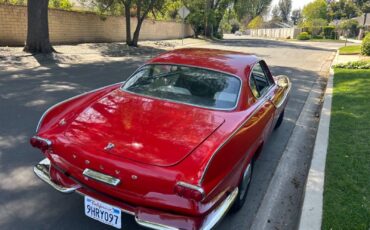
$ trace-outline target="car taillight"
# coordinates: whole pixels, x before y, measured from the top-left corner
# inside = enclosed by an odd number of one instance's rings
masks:
[[[51,146],[51,144],[52,144],[50,140],[36,136],[33,136],[30,140],[30,144],[34,147],[39,149],[43,151],[44,151],[48,150]]]
[[[204,192],[202,188],[194,185],[189,184],[182,182],[180,182],[176,184],[174,190],[176,194],[180,196],[185,198],[190,199],[197,201],[199,201],[203,200],[204,196]]]

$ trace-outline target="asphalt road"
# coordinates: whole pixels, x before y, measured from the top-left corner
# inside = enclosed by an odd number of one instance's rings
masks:
[[[98,62],[91,64],[78,64],[62,67],[51,64],[37,68],[14,71],[6,71],[0,70],[0,229],[107,229],[108,227],[84,216],[83,203],[83,198],[77,194],[65,195],[59,193],[36,178],[32,171],[32,167],[43,157],[37,150],[30,147],[28,140],[34,133],[37,122],[44,111],[50,106],[59,101],[88,90],[124,80],[146,59],[140,57],[130,61]],[[307,43],[299,44],[234,37],[226,42],[211,44],[206,47],[243,51],[255,54],[267,61],[274,75],[284,74],[290,76],[293,83],[292,96],[287,108],[284,121],[280,129],[273,133],[256,165],[248,198],[246,204],[240,212],[235,214],[226,216],[216,229],[248,229],[251,224],[290,136],[309,93],[313,85],[323,71],[327,70],[324,64],[331,56],[338,44],[315,44]],[[132,216],[123,215],[123,229],[141,229],[136,224]]]

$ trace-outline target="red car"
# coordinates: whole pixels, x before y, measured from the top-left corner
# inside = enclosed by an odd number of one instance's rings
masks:
[[[34,167],[34,171],[38,177],[59,191],[65,193],[76,192],[84,196],[85,215],[116,228],[121,228],[121,212],[132,214],[139,225],[155,229],[211,229],[226,213],[230,208],[236,211],[241,208],[245,200],[253,169],[253,164],[271,132],[281,124],[291,85],[286,75],[273,78],[265,62],[252,55],[236,52],[207,49],[180,49],[159,55],[138,69],[127,81],[108,86],[71,98],[52,107],[44,113],[39,123],[35,134],[30,141],[33,147],[40,149],[46,158]]]

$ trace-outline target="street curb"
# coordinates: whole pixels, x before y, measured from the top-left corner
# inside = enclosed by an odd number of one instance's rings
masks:
[[[307,150],[315,144],[316,128],[312,128],[313,123],[317,123],[315,115],[317,110],[318,112],[321,107],[319,100],[322,96],[323,78],[319,77],[313,85],[300,114],[297,120],[294,128],[283,153],[276,168],[253,221],[250,228],[251,230],[270,229],[289,229],[296,228],[298,222],[288,218],[298,220],[301,214],[296,212],[287,217],[285,215],[285,211],[290,212],[290,203],[299,203],[299,213],[303,195],[296,196],[298,190],[300,186],[294,183],[298,177],[302,176],[302,167],[310,163],[312,149],[308,157]],[[299,194],[303,194],[303,182]],[[307,158],[307,163],[301,160]],[[288,226],[289,222],[295,224]],[[303,180],[306,181],[306,175]]]
[[[339,52],[338,50],[330,69],[330,73],[324,97],[324,101],[320,117],[319,125],[316,137],[315,144],[310,167],[306,183],[303,203],[299,226],[298,230],[320,230],[321,228],[323,211],[323,198],[325,174],[326,159],[329,139],[329,131],[331,115],[331,111],[333,92],[333,83],[334,71],[333,66],[338,58]]]

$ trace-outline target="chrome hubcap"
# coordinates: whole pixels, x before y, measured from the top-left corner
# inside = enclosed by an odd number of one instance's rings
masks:
[[[251,180],[251,164],[249,164],[244,172],[242,181],[240,191],[240,199],[241,201],[244,197],[247,191],[247,189]]]

